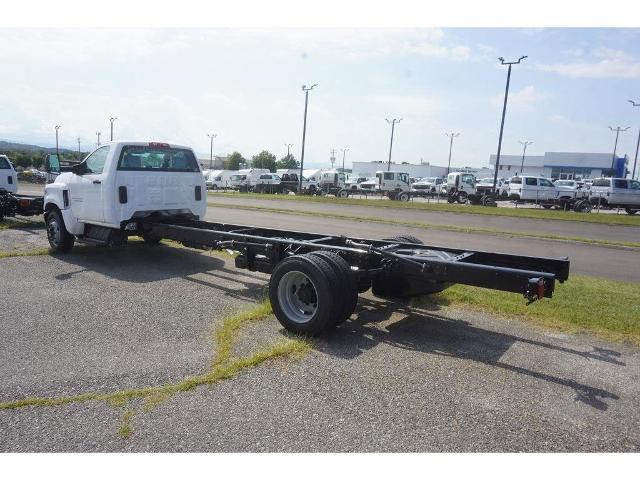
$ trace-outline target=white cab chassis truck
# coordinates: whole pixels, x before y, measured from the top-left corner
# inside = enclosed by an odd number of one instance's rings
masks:
[[[410,177],[408,173],[393,171],[376,171],[376,177],[378,180],[378,192],[387,196],[390,200],[409,201],[412,195]]]
[[[112,142],[96,149],[70,171],[58,175],[53,183],[46,185],[44,199],[44,214],[49,242],[54,251],[63,252],[70,250],[77,239],[100,244],[115,244],[124,243],[128,235],[140,235],[147,243],[157,243],[160,239],[139,228],[135,220],[146,219],[202,219],[206,210],[206,193],[205,182],[193,150],[189,147],[155,142]],[[51,165],[50,170],[55,171],[56,165]]]
[[[425,245],[417,238],[405,235],[379,240],[204,221],[206,198],[204,180],[194,153],[190,148],[165,143],[115,142],[96,149],[71,172],[60,174],[54,183],[45,186],[44,209],[48,239],[54,252],[68,252],[77,239],[108,245],[125,243],[128,235],[140,235],[148,243],[156,243],[164,237],[194,248],[235,251],[235,267],[269,274],[269,297],[275,316],[288,331],[306,335],[319,335],[339,325],[352,315],[358,299],[358,294],[371,288],[373,295],[384,298],[412,297],[438,292],[456,282],[518,293],[530,301],[552,296],[556,280],[562,282],[568,279],[569,263],[567,258],[541,258]]]

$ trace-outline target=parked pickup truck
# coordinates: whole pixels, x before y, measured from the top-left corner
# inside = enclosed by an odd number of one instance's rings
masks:
[[[206,195],[205,182],[194,152],[190,147],[153,142],[113,142],[96,149],[69,172],[61,173],[53,183],[46,185],[44,199],[44,213],[49,242],[54,251],[63,252],[71,249],[76,238],[99,244],[122,244],[133,229],[149,244],[161,240],[145,231],[138,231],[137,219],[202,219],[206,210]],[[53,162],[49,167],[53,173],[60,167]]]
[[[589,191],[589,199],[592,204],[602,207],[617,207],[624,208],[628,214],[635,214],[640,212],[640,182],[636,180],[621,178],[600,178],[594,180]]]

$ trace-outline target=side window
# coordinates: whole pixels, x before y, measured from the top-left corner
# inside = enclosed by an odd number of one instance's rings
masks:
[[[537,179],[532,177],[528,177],[525,179],[526,185],[531,186],[536,186],[537,184]]]
[[[86,174],[99,174],[103,173],[104,168],[106,159],[109,152],[110,146],[104,146],[95,151],[85,160],[86,164]]]
[[[620,180],[616,179],[615,181],[614,179],[614,188],[625,189],[629,188],[628,187],[627,184],[627,180]]]
[[[384,175],[384,179],[387,180],[393,180],[394,176],[395,175],[391,172],[385,172]]]
[[[609,187],[610,185],[610,180],[608,179],[596,179],[595,181],[594,179],[592,186],[597,187]]]
[[[10,166],[8,160],[4,157],[0,157],[0,169],[10,169]]]
[[[269,179],[271,178],[270,175],[262,174],[259,178],[264,180],[265,179]]]
[[[514,185],[518,184],[518,185],[522,184],[522,180],[521,177],[513,177],[509,182],[510,185]]]
[[[637,190],[640,189],[640,182],[638,181],[631,180],[630,183],[630,188],[633,189]]]
[[[465,184],[473,185],[473,175],[471,175],[465,174],[467,175],[462,175],[461,178],[462,183],[467,183]]]

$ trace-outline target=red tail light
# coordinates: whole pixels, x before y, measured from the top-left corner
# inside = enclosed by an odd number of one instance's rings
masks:
[[[149,147],[158,148],[170,148],[170,146],[168,143],[158,142],[150,142],[149,145]]]

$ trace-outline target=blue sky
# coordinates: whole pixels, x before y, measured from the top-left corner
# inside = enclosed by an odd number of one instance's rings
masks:
[[[79,135],[84,147],[95,144],[95,131],[108,135],[108,118],[116,115],[116,138],[166,140],[192,145],[198,152],[209,152],[207,132],[217,133],[213,151],[219,155],[237,150],[248,157],[265,148],[281,156],[286,150],[285,143],[294,143],[293,151],[299,159],[304,98],[300,85],[318,83],[310,96],[306,158],[308,166],[328,166],[329,149],[348,147],[347,161],[387,160],[390,130],[384,118],[404,118],[396,129],[393,160],[446,165],[448,150],[446,131],[461,132],[455,142],[452,165],[483,166],[496,150],[506,71],[496,58],[530,57],[514,68],[503,145],[505,155],[521,152],[520,140],[534,141],[527,153],[540,154],[546,151],[611,152],[614,138],[607,126],[632,127],[622,135],[617,152],[633,157],[640,123],[640,107],[632,108],[627,99],[640,100],[640,29],[126,29],[52,29],[0,29],[2,75],[0,79],[0,139],[54,145],[54,125],[61,124],[61,144],[74,148]]]

